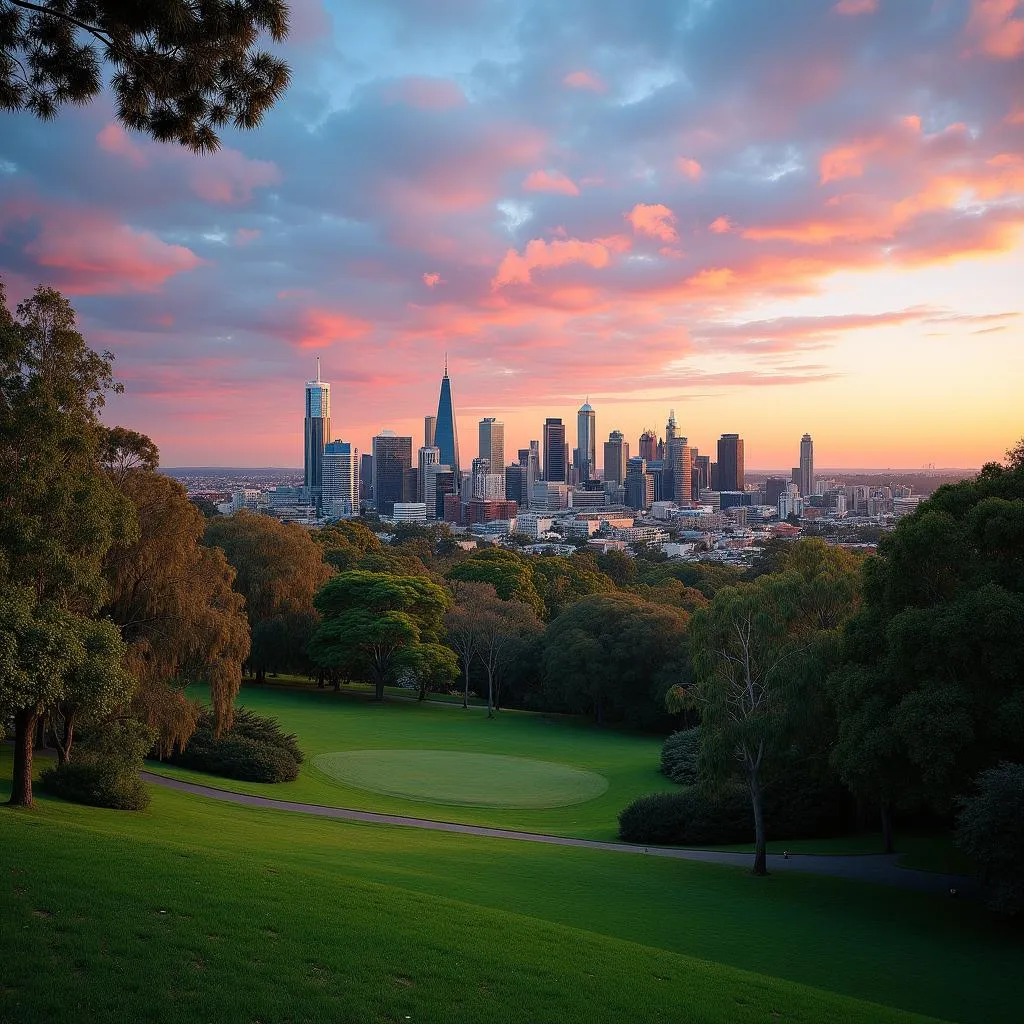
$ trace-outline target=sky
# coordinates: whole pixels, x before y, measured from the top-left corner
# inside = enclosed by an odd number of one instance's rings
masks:
[[[332,389],[332,434],[365,449],[382,428],[423,437],[423,415],[435,412],[446,353],[464,454],[475,454],[478,419],[494,415],[506,423],[506,457],[540,434],[545,416],[562,416],[574,444],[576,411],[586,398],[596,408],[598,443],[619,428],[634,446],[645,427],[662,433],[671,408],[691,444],[708,453],[723,431],[744,436],[748,468],[795,465],[802,433],[813,434],[817,466],[972,467],[1000,457],[1024,432],[1024,3],[1019,0],[443,0],[293,0],[291,37],[277,49],[292,64],[293,84],[257,131],[226,134],[218,154],[201,156],[124,131],[106,96],[43,125],[27,114],[0,114],[0,271],[13,301],[45,282],[71,296],[90,344],[113,351],[126,394],[109,402],[105,417],[154,437],[166,466],[301,466],[303,390],[319,356]]]

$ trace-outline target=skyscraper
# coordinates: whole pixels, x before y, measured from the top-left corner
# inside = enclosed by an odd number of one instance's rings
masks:
[[[588,400],[578,411],[577,418],[577,448],[576,463],[581,482],[589,480],[596,474],[596,415]]]
[[[722,434],[717,443],[717,485],[715,489],[719,491],[731,491],[742,492],[744,488],[744,443],[738,434]]]
[[[488,460],[490,473],[496,474],[503,473],[505,465],[504,442],[504,423],[493,417],[484,417],[479,424],[479,458]]]
[[[802,437],[800,442],[799,479],[800,494],[805,497],[812,495],[814,491],[813,442],[810,433],[805,433]]]
[[[432,415],[426,415],[424,418],[424,442],[423,447],[430,448],[435,446],[435,437],[437,417]]]
[[[305,384],[304,459],[304,485],[307,490],[310,504],[319,508],[321,503],[324,447],[330,435],[330,383],[321,380],[320,361],[318,356],[316,379]]]
[[[620,485],[624,483],[627,461],[629,457],[628,445],[621,431],[614,430],[610,432],[608,441],[604,443],[604,484],[614,483]]]
[[[671,475],[671,493],[666,495],[666,499],[679,503],[690,501],[692,493],[692,450],[687,443],[687,438],[676,435],[666,441],[665,473]]]
[[[658,441],[657,436],[653,430],[647,429],[641,435],[639,441],[639,456],[648,463],[658,460]]]
[[[448,375],[447,360],[445,360],[444,374],[441,383],[434,437],[434,445],[440,449],[442,464],[450,465],[457,479],[460,475],[459,449],[456,418],[453,403],[450,379]]]
[[[665,441],[666,446],[669,441],[678,436],[678,426],[673,408],[672,410],[671,408],[668,420],[666,424]]]
[[[428,516],[430,513],[429,500],[426,494],[427,479],[426,466],[440,464],[440,451],[437,447],[425,445],[418,450],[418,461],[417,490],[416,501],[428,501]],[[434,417],[427,417],[428,420]]]
[[[624,484],[626,505],[636,510],[649,509],[654,502],[654,478],[647,470],[646,460],[642,457],[633,457],[628,460]]]
[[[323,453],[322,496],[322,507],[324,515],[337,518],[359,512],[359,452],[351,443],[341,440],[335,440],[325,445]]]
[[[408,475],[412,462],[412,437],[397,436],[394,431],[384,430],[372,439],[373,453],[373,491],[375,505],[378,515],[389,517],[393,514],[395,503],[408,500],[407,487]]]
[[[560,418],[546,418],[543,428],[543,476],[545,481],[552,482],[565,482],[567,477],[565,428]]]

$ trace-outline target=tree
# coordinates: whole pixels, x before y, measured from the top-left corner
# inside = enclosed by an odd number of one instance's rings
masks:
[[[323,561],[323,549],[298,525],[281,523],[269,517],[242,510],[234,515],[208,521],[204,543],[221,549],[236,572],[234,588],[245,597],[246,609],[254,640],[249,661],[258,681],[263,682],[267,669],[302,668],[301,648],[287,642],[290,630],[303,634],[303,641],[311,635],[314,595],[331,574],[331,568]]]
[[[553,619],[566,607],[575,601],[594,594],[615,592],[615,585],[609,577],[597,570],[593,555],[575,554],[570,557],[556,556],[534,559],[531,564],[536,587],[543,601],[548,619]]]
[[[417,683],[419,702],[425,701],[428,692],[437,692],[446,691],[459,674],[459,658],[450,647],[435,643],[425,643],[417,646],[409,655],[408,670]]]
[[[221,515],[220,511],[216,503],[204,495],[195,495],[190,497],[190,500],[207,520]]]
[[[479,626],[478,643],[478,653],[486,671],[488,683],[488,718],[493,718],[496,698],[500,699],[500,684],[501,674],[517,644],[542,630],[541,624],[533,609],[522,601],[503,601],[495,596],[486,598],[477,609]]]
[[[385,686],[394,682],[400,669],[413,666],[422,654],[422,646],[440,642],[444,613],[451,605],[451,598],[443,588],[426,577],[403,577],[351,569],[334,577],[321,588],[313,603],[323,618],[310,644],[310,656],[320,665],[356,676],[368,676],[375,686],[375,699],[383,700]]]
[[[255,47],[263,32],[280,42],[288,34],[288,8],[284,0],[164,0],[130,4],[115,0],[0,0],[0,109],[28,111],[47,121],[68,103],[83,105],[97,96],[104,84],[103,66],[108,65],[118,120],[127,128],[144,133],[157,140],[178,142],[196,152],[216,150],[220,143],[218,131],[229,124],[238,129],[253,129],[285,90],[291,73],[283,61]]]
[[[187,742],[198,724],[198,707],[184,696],[184,687],[190,683],[208,684],[218,732],[230,728],[234,701],[240,686],[242,666],[250,650],[250,633],[242,596],[232,589],[235,574],[221,549],[202,546],[206,523],[179,483],[147,466],[140,465],[114,477],[117,488],[134,509],[140,535],[130,543],[115,545],[107,554],[102,568],[108,592],[100,612],[116,623],[128,648],[126,667],[139,682],[133,705],[141,720],[156,731],[158,748],[164,757]],[[121,437],[121,445],[146,450],[148,439],[128,433]],[[132,461],[125,453],[116,462]]]
[[[670,686],[688,674],[685,646],[688,616],[680,610],[648,603],[631,594],[596,594],[571,604],[548,626],[543,638],[544,690],[549,703],[573,712],[592,715],[597,723],[619,720],[635,725],[651,725],[664,711],[664,696]]]
[[[314,532],[312,538],[324,548],[324,561],[339,571],[363,567],[361,563],[368,554],[381,551],[383,546],[380,540],[366,524],[358,520],[343,520]]]
[[[108,392],[120,390],[113,379],[110,354],[93,352],[78,331],[75,313],[66,299],[53,289],[39,288],[11,314],[0,285],[0,562],[4,567],[9,602],[10,650],[4,680],[0,680],[0,705],[15,718],[15,780],[11,802],[31,805],[31,743],[38,718],[65,695],[66,675],[81,658],[76,621],[95,612],[105,593],[102,565],[105,554],[116,543],[130,542],[138,530],[133,508],[122,498],[99,462],[105,436],[97,418]],[[66,657],[55,649],[68,644]]]
[[[449,571],[448,576],[451,581],[472,582],[490,584],[502,600],[519,600],[531,606],[538,615],[544,613],[544,602],[535,584],[533,572],[533,560],[514,552],[500,548],[486,548],[472,554],[470,558],[458,563]]]
[[[481,583],[455,581],[454,586],[454,606],[446,613],[444,622],[447,642],[459,657],[464,679],[463,708],[468,708],[471,666],[479,651],[481,635],[481,624],[478,614],[479,609],[498,597],[492,585]]]

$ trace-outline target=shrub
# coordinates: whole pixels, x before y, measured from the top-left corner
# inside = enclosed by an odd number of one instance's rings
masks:
[[[153,733],[136,722],[117,722],[104,725],[83,736],[73,750],[74,761],[46,769],[41,776],[42,787],[48,792],[65,799],[94,806],[125,810],[142,810],[149,806],[151,795],[139,776],[145,754],[153,742]]]
[[[665,740],[661,753],[661,771],[674,782],[683,785],[695,785],[698,780],[697,762],[699,739],[699,728],[695,727],[686,730],[675,732]]]
[[[982,772],[974,780],[974,792],[960,799],[955,832],[956,843],[975,861],[989,890],[989,905],[998,912],[1013,915],[1024,913],[1024,784],[1024,765],[1004,762],[998,766]]]
[[[284,732],[275,720],[258,715],[246,709],[238,709],[233,727],[219,738],[214,735],[213,713],[206,711],[201,714],[199,726],[183,750],[172,755],[171,762],[180,766],[239,780],[261,782],[291,781],[297,778],[303,757],[295,736]]]

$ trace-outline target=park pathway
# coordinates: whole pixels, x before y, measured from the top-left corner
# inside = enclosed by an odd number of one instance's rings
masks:
[[[752,865],[752,854],[608,842],[472,825],[282,800],[228,791],[186,782],[143,771],[141,776],[149,783],[192,794],[243,805],[366,823],[398,826],[500,839],[678,859],[747,868]],[[899,868],[896,855],[835,856],[791,854],[788,859],[778,855],[768,856],[768,872],[794,871],[870,882],[924,892],[949,894],[951,889],[964,896],[976,894],[977,882],[970,878]]]

